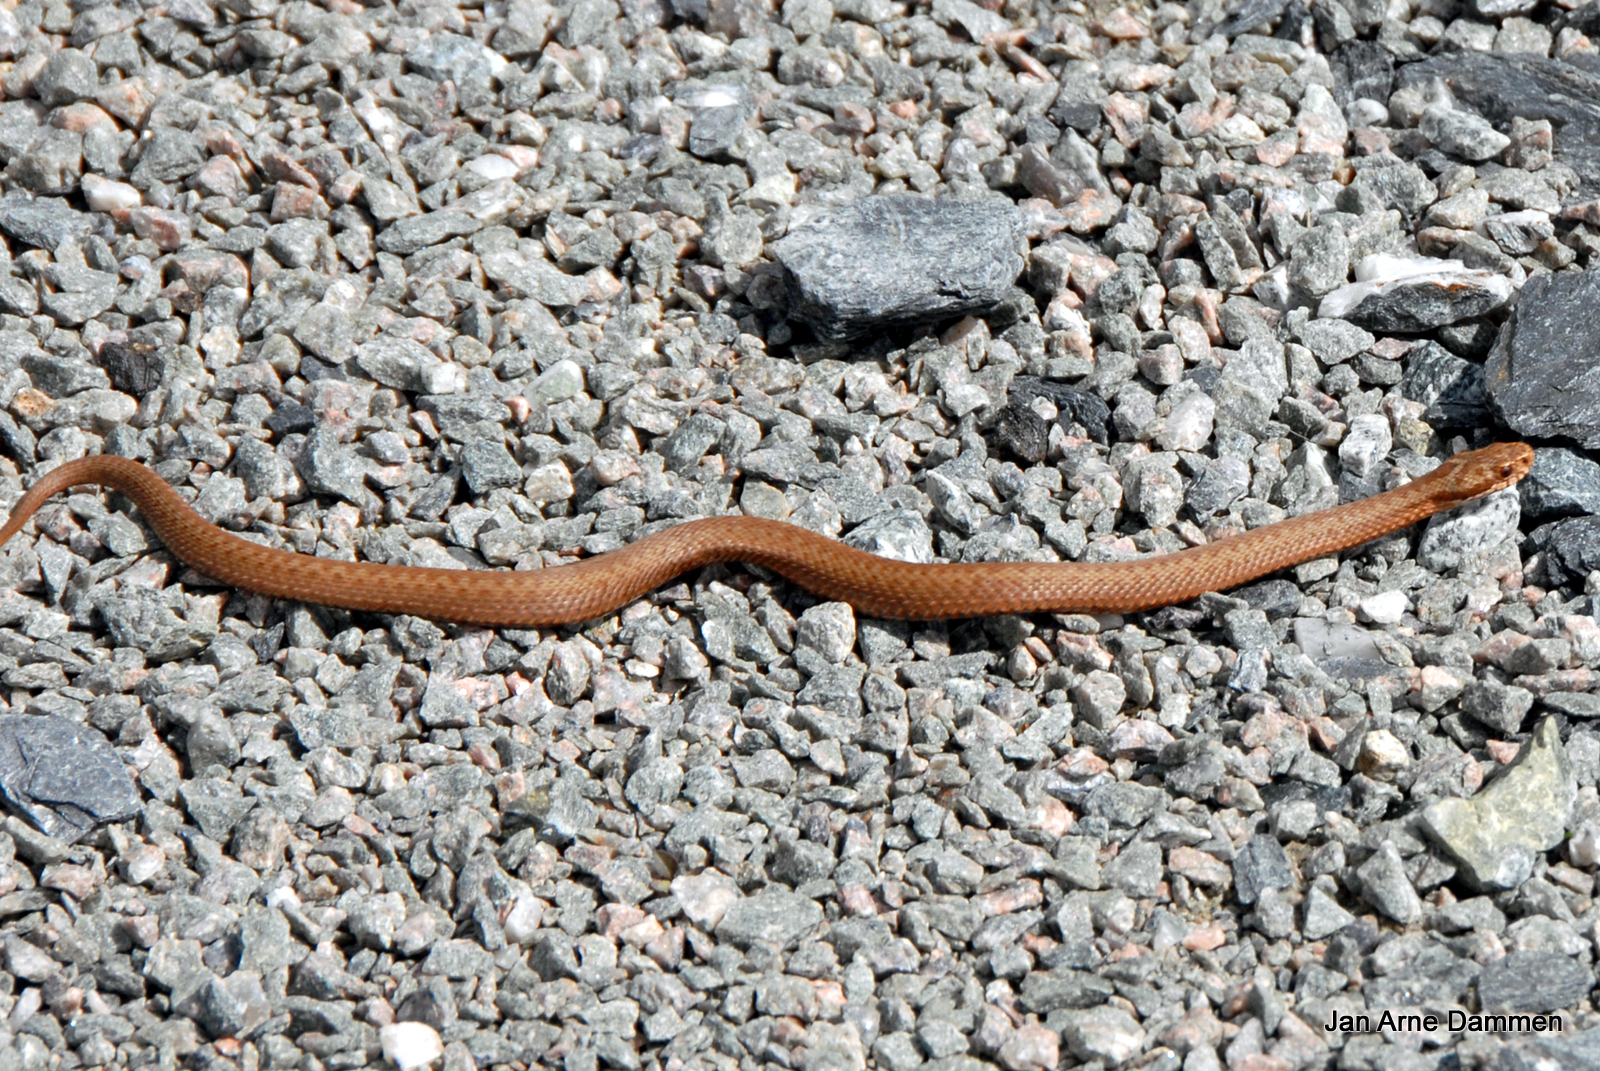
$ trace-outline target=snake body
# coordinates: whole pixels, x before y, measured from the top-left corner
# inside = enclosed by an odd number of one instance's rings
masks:
[[[925,620],[1030,612],[1129,612],[1156,608],[1228,588],[1304,561],[1354,547],[1521,480],[1534,456],[1529,446],[1512,442],[1457,455],[1432,472],[1394,490],[1170,555],[1116,563],[1023,563],[915,564],[879,557],[790,524],[748,517],[721,517],[688,522],[646,537],[617,550],[564,566],[524,571],[458,570],[347,562],[267,548],[225,531],[202,518],[152,469],[129,459],[104,454],[67,462],[41,476],[18,502],[0,532],[3,546],[50,497],[73,486],[98,483],[131,497],[167,548],[184,563],[224,584],[278,598],[364,611],[412,615],[467,624],[522,627],[577,623],[607,614],[687,571],[718,562],[748,562],[770,569],[817,595],[849,603],[868,617]]]

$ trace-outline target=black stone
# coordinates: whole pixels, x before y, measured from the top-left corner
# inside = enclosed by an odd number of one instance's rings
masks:
[[[1591,571],[1600,569],[1600,516],[1582,516],[1547,524],[1535,529],[1529,537],[1534,547],[1546,553],[1546,569],[1553,584],[1582,584]]]
[[[13,715],[0,717],[0,794],[7,804],[47,834],[72,844],[100,824],[127,820],[140,814],[140,792],[105,736],[95,729],[56,715]]]
[[[1334,95],[1338,103],[1345,106],[1355,100],[1364,98],[1386,103],[1393,90],[1395,67],[1393,55],[1376,42],[1357,40],[1346,43],[1335,50],[1329,61],[1335,78]]]
[[[1498,334],[1498,328],[1493,322],[1486,319],[1475,319],[1440,327],[1437,333],[1438,340],[1452,352],[1461,357],[1481,361],[1491,350]]]
[[[1534,519],[1600,513],[1600,464],[1569,449],[1558,447],[1544,447],[1536,450],[1533,464],[1528,474],[1518,486],[1522,510],[1525,516]]]
[[[298,370],[301,377],[308,382],[324,379],[340,381],[348,381],[348,377],[342,365],[320,361],[309,354],[303,354]]]
[[[1573,28],[1586,35],[1600,31],[1600,3],[1589,2],[1558,18],[1552,29],[1557,30],[1567,28]]]
[[[1277,803],[1310,800],[1317,806],[1319,812],[1332,811],[1343,813],[1351,806],[1351,793],[1348,788],[1341,786],[1311,785],[1301,781],[1285,780],[1276,780],[1258,789],[1264,803],[1269,807]]]
[[[1005,298],[1023,269],[1026,244],[1020,212],[1009,203],[990,201],[932,200],[909,196],[873,197],[822,216],[792,232],[774,246],[785,273],[792,317],[824,339],[852,338],[897,325],[924,323],[986,309]]]
[[[1147,627],[1154,632],[1173,632],[1184,629],[1192,629],[1198,626],[1210,616],[1206,613],[1193,607],[1177,606],[1170,606],[1162,608],[1147,615],[1145,619]]]
[[[1593,312],[1600,303],[1600,272],[1534,275],[1524,285],[1514,318],[1503,331],[1484,367],[1490,397],[1507,425],[1522,435],[1544,439],[1563,439],[1591,449],[1600,447],[1600,365],[1592,357],[1600,343],[1600,326]]]
[[[1396,280],[1379,292],[1370,293],[1341,316],[1344,320],[1377,334],[1390,333],[1416,334],[1485,315],[1506,304],[1506,296],[1467,277],[1451,276],[1442,280],[1432,275]]]
[[[1486,426],[1490,421],[1491,415],[1484,383],[1485,375],[1483,366],[1471,363],[1453,354],[1436,342],[1425,341],[1412,348],[1402,382],[1402,391],[1405,396],[1426,406],[1425,420],[1436,426],[1446,428]]]
[[[1453,51],[1401,67],[1397,79],[1401,87],[1426,85],[1436,78],[1444,80],[1457,100],[1485,116],[1503,130],[1508,130],[1513,118],[1548,119],[1555,125],[1554,156],[1575,169],[1586,190],[1600,189],[1600,73],[1581,69],[1578,65],[1541,56],[1463,51]]]
[[[994,439],[997,446],[1011,453],[1029,464],[1037,464],[1045,459],[1048,442],[1048,424],[1028,405],[1013,401],[1004,408],[999,415],[994,431]]]
[[[266,418],[265,423],[266,427],[277,435],[308,431],[315,423],[314,413],[310,408],[299,403],[287,401],[277,407],[271,415]]]
[[[1058,408],[1058,422],[1070,432],[1070,424],[1077,423],[1085,429],[1091,439],[1102,444],[1108,443],[1111,413],[1108,405],[1098,396],[1071,386],[1030,376],[1017,376],[1011,381],[1010,390],[1013,397],[1020,395],[1024,398],[1044,397]]]
[[[102,346],[100,354],[101,363],[110,378],[113,387],[119,392],[137,397],[142,397],[159,386],[165,370],[165,360],[157,345],[146,342],[115,343],[109,342]]]
[[[1297,615],[1304,602],[1304,597],[1295,583],[1284,579],[1268,579],[1239,589],[1232,594],[1246,601],[1251,608],[1264,611],[1270,620]]]

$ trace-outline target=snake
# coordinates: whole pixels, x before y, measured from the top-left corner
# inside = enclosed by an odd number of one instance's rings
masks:
[[[1025,613],[1124,613],[1155,609],[1227,589],[1309,560],[1348,550],[1514,484],[1529,472],[1534,450],[1524,443],[1501,443],[1450,457],[1424,476],[1377,495],[1270,524],[1173,553],[1116,562],[915,563],[875,555],[793,524],[742,515],[689,520],[608,552],[570,563],[528,570],[451,569],[336,560],[267,547],[229,532],[204,519],[156,472],[133,459],[101,454],[67,461],[41,475],[16,503],[0,532],[1,548],[51,496],[78,485],[99,485],[127,495],[174,557],[221,584],[271,597],[357,611],[408,615],[468,625],[515,628],[578,624],[609,615],[684,573],[712,564],[742,562],[766,568],[819,597],[848,604],[870,618],[925,621]]]

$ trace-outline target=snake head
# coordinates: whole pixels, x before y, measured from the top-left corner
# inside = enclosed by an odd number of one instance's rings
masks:
[[[1500,443],[1478,450],[1459,454],[1445,461],[1428,478],[1437,481],[1435,494],[1446,503],[1440,508],[1449,508],[1513,485],[1526,476],[1533,462],[1534,450],[1526,443]]]

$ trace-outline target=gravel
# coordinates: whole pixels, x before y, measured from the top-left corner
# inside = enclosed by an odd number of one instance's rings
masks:
[[[1394,488],[1457,451],[1525,435],[1538,446],[1531,476],[1479,505],[1246,587],[1145,614],[1049,614],[939,623],[880,622],[738,564],[699,569],[583,627],[491,630],[277,603],[218,587],[172,558],[118,495],[58,495],[0,560],[0,1063],[30,1071],[100,1068],[661,1071],[983,1071],[1594,1067],[1600,849],[1600,495],[1592,301],[1600,228],[1600,26],[1594,6],[1251,1],[1106,6],[868,0],[657,0],[378,5],[176,0],[164,6],[20,3],[0,15],[0,499],[67,459],[107,452],[147,462],[210,520],[268,546],[339,559],[448,568],[553,568],[689,519],[738,513],[783,520],[902,561],[1119,561],[1178,550]],[[1330,1019],[1415,1010],[1455,1016],[1559,1013],[1560,1032],[1329,1030]]]

